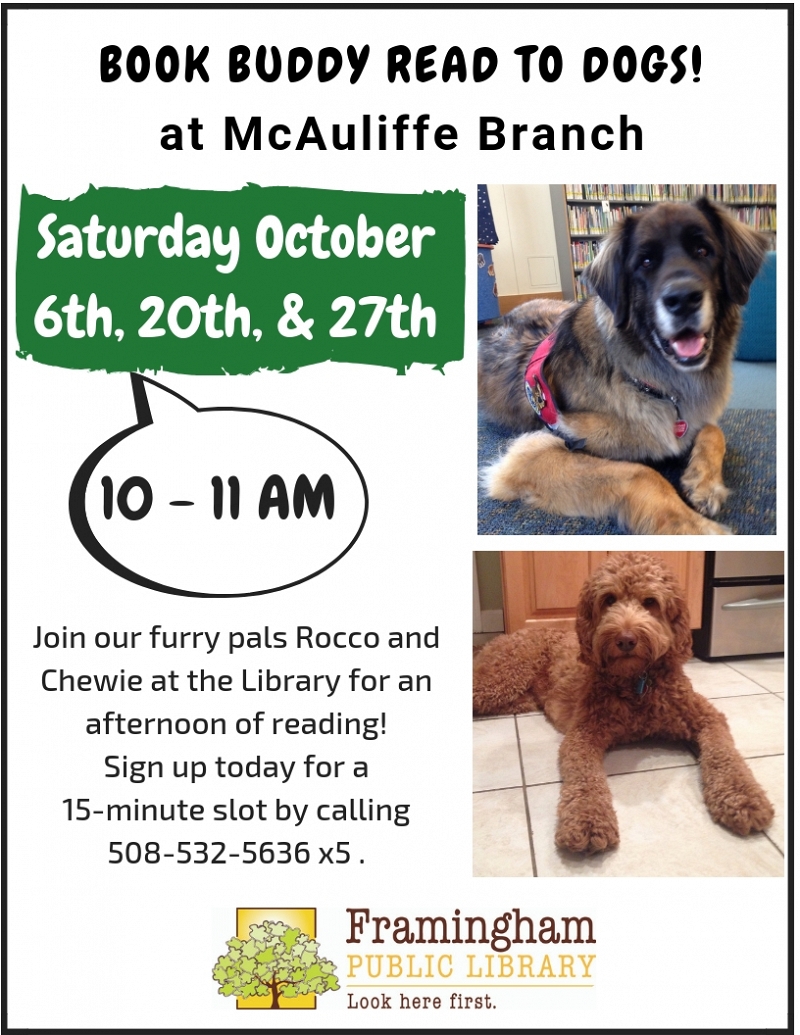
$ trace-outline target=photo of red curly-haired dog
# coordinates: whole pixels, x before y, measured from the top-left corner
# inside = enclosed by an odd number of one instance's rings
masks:
[[[728,534],[733,531],[716,520],[728,495],[722,472],[726,438],[718,425],[731,393],[733,363],[742,310],[767,250],[767,239],[704,196],[689,204],[664,203],[625,216],[611,229],[599,253],[581,276],[593,295],[579,303],[535,297],[510,312],[492,335],[481,341],[479,355],[479,397],[487,418],[520,434],[500,457],[482,470],[484,493],[496,501],[520,501],[555,515],[611,520],[635,534]],[[649,463],[683,461],[679,492]]]
[[[699,758],[699,779],[706,808],[714,822],[743,837],[767,829],[774,817],[773,806],[735,745],[725,715],[693,687],[683,668],[692,655],[692,636],[685,595],[673,571],[655,555],[643,553],[611,554],[587,579],[578,599],[574,631],[527,628],[490,640],[474,659],[473,708],[476,716],[495,716],[540,711],[563,737],[557,757],[562,781],[554,841],[561,850],[589,855],[614,849],[622,839],[603,759],[610,749],[652,738],[689,743]],[[623,840],[636,832],[623,831]]]

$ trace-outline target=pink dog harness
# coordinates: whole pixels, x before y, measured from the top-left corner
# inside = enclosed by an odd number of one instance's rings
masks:
[[[560,417],[550,389],[544,377],[542,368],[555,342],[555,331],[553,331],[536,347],[529,361],[525,375],[525,387],[527,398],[538,417],[553,431],[557,430]]]
[[[527,366],[525,376],[525,388],[527,397],[534,411],[550,430],[559,434],[560,415],[555,403],[552,392],[543,374],[543,366],[550,353],[555,342],[556,331],[552,331],[535,349]],[[676,409],[677,418],[672,426],[676,438],[682,438],[688,430],[688,424],[681,416],[677,398],[661,392],[653,386],[632,376],[627,376],[626,380],[639,391],[659,400],[669,400]],[[567,441],[570,448],[580,449],[585,443],[585,439],[578,442]]]

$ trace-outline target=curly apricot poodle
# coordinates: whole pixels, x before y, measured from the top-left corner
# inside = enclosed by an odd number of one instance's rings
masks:
[[[474,660],[474,710],[476,714],[504,714],[541,709],[564,738],[558,755],[563,784],[558,810],[556,845],[574,851],[592,853],[614,847],[619,841],[618,824],[602,762],[608,749],[654,736],[692,742],[699,750],[704,799],[713,819],[741,835],[765,829],[773,819],[774,809],[735,746],[725,717],[691,686],[682,665],[691,655],[691,632],[685,600],[672,571],[648,554],[630,553],[612,556],[585,582],[578,604],[575,633],[524,630],[492,640]]]

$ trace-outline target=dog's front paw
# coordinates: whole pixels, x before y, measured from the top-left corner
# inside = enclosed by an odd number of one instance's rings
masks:
[[[600,810],[590,814],[583,809],[567,809],[561,815],[556,831],[555,842],[558,847],[572,851],[590,854],[606,850],[619,844],[619,834],[616,816],[613,810],[608,811]]]
[[[716,517],[729,494],[728,490],[721,481],[707,478],[699,474],[691,465],[681,480],[681,486],[688,500],[696,510],[707,517]]]
[[[711,535],[733,535],[736,533],[730,527],[708,519],[699,518],[703,522],[698,530],[698,534]]]
[[[706,535],[734,535],[733,529],[706,518],[696,512],[691,519],[683,521],[663,532],[662,534],[683,534]]]
[[[731,788],[717,798],[707,801],[709,812],[716,821],[740,835],[745,835],[766,829],[774,819],[774,808],[759,785],[753,781]]]
[[[655,533],[665,535],[730,535],[734,534],[730,528],[707,518],[682,503],[679,513],[663,517]]]

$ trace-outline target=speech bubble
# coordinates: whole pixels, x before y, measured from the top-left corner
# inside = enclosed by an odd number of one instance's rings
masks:
[[[154,591],[193,597],[232,597],[262,595],[286,589],[317,576],[342,559],[360,536],[367,518],[368,492],[364,477],[352,457],[327,434],[300,420],[269,411],[230,407],[197,407],[174,391],[144,376],[130,375],[138,423],[111,437],[88,456],[73,479],[69,500],[71,523],[84,548],[100,563],[119,576]]]

